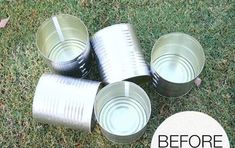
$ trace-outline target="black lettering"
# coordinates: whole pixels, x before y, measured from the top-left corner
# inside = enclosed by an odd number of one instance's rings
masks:
[[[159,144],[159,148],[164,148],[168,147],[168,141],[167,143],[168,137],[165,135],[159,135],[158,138]],[[160,145],[163,143],[165,143],[165,145]],[[164,139],[163,140],[163,138],[164,138]]]
[[[173,137],[178,137],[178,135],[170,135],[170,142],[169,140],[170,144],[170,147],[173,148],[180,148],[177,146],[173,146],[172,142],[173,143],[179,142],[177,141],[179,140],[174,140]]]
[[[184,147],[183,146],[182,142],[183,144],[183,142],[187,142],[187,140],[183,140],[183,137],[188,137],[188,135],[180,135],[180,148]]]
[[[223,136],[222,135],[214,135],[214,148],[222,148],[222,146],[220,146],[215,143],[221,143],[222,141],[221,139],[219,140],[219,139],[216,139]],[[218,137],[216,138],[216,137]]]
[[[211,148],[212,146],[212,141],[211,143],[212,137],[209,135],[202,135],[202,148],[207,147],[209,147],[204,145],[206,144],[204,143],[209,143],[209,146]],[[205,139],[208,138],[207,140]],[[209,139],[209,140],[208,141],[208,139]]]
[[[198,148],[200,146],[201,142],[200,137],[196,135],[192,135],[189,139],[189,145],[193,148]],[[195,146],[194,147],[191,143],[191,139],[194,137],[197,137],[198,141],[198,144]]]

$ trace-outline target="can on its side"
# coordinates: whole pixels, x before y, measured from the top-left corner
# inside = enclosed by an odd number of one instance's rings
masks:
[[[131,81],[137,83],[141,83],[150,80],[150,74],[148,66],[145,61],[142,53],[135,33],[132,27],[132,25],[128,24],[117,24],[110,26],[103,29],[94,34],[92,38],[92,45],[94,49],[97,60],[99,66],[99,70],[104,82],[109,83],[117,82],[124,80]]]
[[[101,127],[103,133],[106,138],[113,142],[120,143],[129,143],[134,141],[141,137],[145,131],[148,122],[150,118],[151,112],[151,104],[148,96],[144,90],[139,86],[134,83],[126,81],[119,81],[121,82],[116,82],[108,85],[101,89],[97,95],[94,106],[94,110],[97,121]]]
[[[60,125],[74,129],[79,129],[91,132],[94,126],[95,121],[93,115],[93,107],[96,95],[101,86],[100,82],[93,81],[81,79],[77,79],[69,77],[53,74],[43,74],[39,80],[36,89],[33,101],[33,106],[32,108],[33,116],[37,121],[50,124]]]
[[[177,33],[171,33],[161,36],[156,42],[152,50],[151,55],[151,71],[153,79],[153,83],[156,88],[157,92],[161,95],[168,97],[176,97],[181,96],[189,92],[194,84],[194,81],[199,75],[202,71],[205,63],[205,57],[203,49],[199,42],[193,37],[184,33],[175,32]]]
[[[65,14],[62,14],[54,16],[42,23],[38,30],[36,34],[36,44],[38,48],[40,53],[44,58],[51,69],[55,72],[59,74],[71,76],[81,77],[85,77],[88,73],[91,67],[90,62],[91,58],[89,36],[88,31],[84,23],[78,18],[74,16]]]

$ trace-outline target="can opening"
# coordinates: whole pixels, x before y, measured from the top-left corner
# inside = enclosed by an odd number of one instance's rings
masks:
[[[89,48],[89,35],[86,27],[82,21],[76,17],[74,16],[62,14],[60,15],[54,16],[51,18],[45,21],[39,28],[36,35],[36,43],[38,48],[43,56],[47,59],[54,62],[65,62],[73,60],[83,53],[85,49]]]
[[[186,34],[182,33],[170,33],[159,38],[155,44],[152,51],[151,56],[151,67],[159,76],[167,81],[174,83],[186,83],[191,81],[195,79],[201,72],[204,66],[205,60],[205,56],[202,48],[199,42],[194,38]]]
[[[104,133],[109,140],[116,142],[127,143],[136,140],[137,136],[138,138],[142,135],[134,135],[144,129],[150,117],[151,111],[151,106],[150,101],[147,95],[142,88],[131,82],[122,81],[120,82],[112,83],[103,88],[97,95],[94,107],[97,120],[100,125],[105,132],[110,133],[108,134]],[[126,138],[120,138],[124,136]]]

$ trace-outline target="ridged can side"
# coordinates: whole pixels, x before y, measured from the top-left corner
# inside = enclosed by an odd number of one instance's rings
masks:
[[[178,97],[187,94],[191,89],[193,87],[194,81],[199,75],[202,71],[205,63],[205,57],[203,49],[199,42],[191,36],[184,33],[174,32],[176,33],[171,33],[161,36],[156,42],[152,50],[151,55],[151,64],[150,64],[153,83],[156,88],[156,90],[160,95],[168,97]]]
[[[102,132],[107,139],[113,142],[118,143],[130,143],[135,141],[143,135],[144,133],[151,114],[151,105],[150,100],[148,96],[144,90],[139,86],[134,83],[126,81],[119,81],[121,82],[116,82],[108,85],[101,89],[97,95],[94,106],[94,112],[98,123],[101,127]]]
[[[88,31],[84,23],[77,17],[65,14],[61,14],[59,15],[53,16],[49,19],[42,23],[38,30],[36,34],[36,44],[38,49],[40,53],[43,57],[50,68],[55,72],[59,74],[64,75],[80,77],[85,77],[88,73],[90,69],[91,65],[90,63],[91,59],[91,55],[89,37]]]
[[[33,101],[33,106],[32,108],[33,112],[33,116],[37,121],[50,124],[61,125],[71,128],[75,129],[79,129],[91,132],[93,123],[93,106],[95,99],[97,93],[101,86],[100,82],[93,81],[81,79],[76,79],[64,76],[53,74],[43,74],[39,80],[36,89]]]
[[[94,34],[91,41],[98,63],[101,76],[104,82],[109,83],[117,82],[119,81],[126,80],[138,83],[144,82],[150,80],[150,74],[148,66],[146,63],[140,48],[139,43],[133,30],[132,26],[129,24],[116,24],[111,26],[110,26],[103,29]]]

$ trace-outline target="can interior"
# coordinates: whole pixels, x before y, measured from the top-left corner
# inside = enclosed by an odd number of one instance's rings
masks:
[[[205,56],[203,50],[203,49],[198,41],[194,38],[186,34],[182,33],[170,33],[159,38],[155,44],[151,54],[151,68],[156,72],[164,79],[170,82],[177,83],[185,83],[191,81],[197,77],[201,72],[203,68],[205,60]]]
[[[73,16],[69,15],[62,14],[60,15],[54,16],[51,18],[45,21],[39,28],[36,35],[36,43],[41,53],[45,58],[50,60],[54,62],[64,62],[72,60],[78,57],[89,45],[89,35],[86,27],[83,22],[79,19]]]
[[[109,133],[116,136],[126,136],[134,134],[138,132],[145,127],[150,117],[151,111],[151,106],[150,101],[147,95],[142,88],[131,82],[122,81],[120,82],[112,83],[103,88],[98,94],[96,98],[95,107],[94,105],[95,113],[98,122],[102,128]]]

